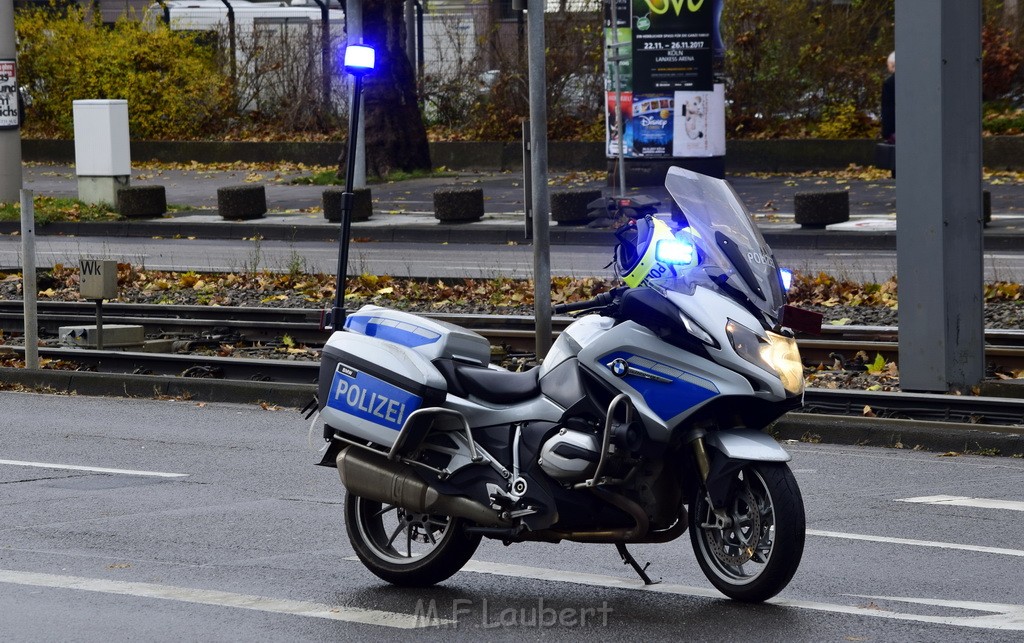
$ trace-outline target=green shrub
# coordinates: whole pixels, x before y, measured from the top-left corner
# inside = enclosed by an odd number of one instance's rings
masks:
[[[821,2],[793,2],[789,0],[729,0],[723,4],[722,33],[726,48],[726,94],[730,104],[727,120],[729,136],[784,136],[803,135],[816,129],[845,137],[854,135],[852,121],[838,128],[828,122],[837,115],[848,115],[851,110],[862,113],[877,112],[880,101],[881,84],[886,74],[885,60],[893,46],[893,0],[853,0],[843,3]]]
[[[217,68],[211,51],[198,45],[187,34],[172,32],[163,24],[149,32],[138,22],[123,18],[109,28],[86,16],[81,8],[70,6],[62,16],[33,8],[17,12],[15,21],[18,38],[19,77],[30,89],[33,99],[26,124],[27,134],[47,137],[72,138],[74,127],[72,101],[82,99],[127,99],[130,131],[133,139],[161,139],[192,138],[222,127],[228,90],[226,79]]]
[[[826,106],[821,113],[821,120],[812,127],[812,135],[817,138],[834,139],[867,138],[876,135],[878,127],[869,117],[852,102]]]

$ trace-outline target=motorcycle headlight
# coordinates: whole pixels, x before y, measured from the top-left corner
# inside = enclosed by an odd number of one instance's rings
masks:
[[[727,334],[734,349],[743,359],[779,377],[786,391],[794,395],[800,394],[804,387],[803,369],[795,339],[770,332],[763,337],[739,323],[729,319],[726,328]]]

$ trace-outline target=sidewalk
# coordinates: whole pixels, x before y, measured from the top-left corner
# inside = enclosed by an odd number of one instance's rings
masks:
[[[323,186],[289,184],[302,173],[290,164],[282,170],[212,169],[203,166],[187,169],[151,169],[145,165],[132,173],[132,185],[164,185],[169,206],[185,207],[160,219],[38,226],[36,234],[73,234],[81,236],[197,236],[207,238],[236,238],[258,234],[265,238],[306,239],[336,238],[339,225],[326,221],[320,208]],[[370,220],[352,223],[353,236],[375,240],[468,243],[525,242],[523,175],[517,172],[458,172],[451,176],[371,184],[375,212]],[[776,175],[726,176],[752,214],[771,245],[781,247],[851,247],[894,248],[896,224],[894,179],[870,180]],[[985,183],[991,194],[993,218],[985,233],[987,248],[1024,248],[1024,179],[998,179]],[[800,192],[846,190],[850,192],[850,221],[820,230],[806,230],[793,222],[793,197]],[[484,189],[484,219],[470,224],[440,224],[433,214],[433,191],[444,187],[476,187]],[[239,184],[265,185],[269,213],[260,220],[240,222],[222,220],[216,210],[217,188]],[[25,165],[23,184],[37,195],[77,198],[77,178],[71,165]],[[613,193],[602,172],[551,173],[548,190],[599,189],[607,196]],[[587,245],[607,243],[608,230],[551,224],[551,243]],[[662,186],[628,190],[668,202],[668,195]],[[0,233],[11,233],[18,223],[0,224]]]

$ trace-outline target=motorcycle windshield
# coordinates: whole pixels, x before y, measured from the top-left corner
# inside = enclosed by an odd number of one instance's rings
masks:
[[[743,295],[753,305],[777,323],[785,298],[774,255],[751,218],[750,214],[730,185],[725,181],[676,167],[670,167],[666,179],[666,188],[685,216],[697,246],[703,254],[700,265],[688,276],[690,280],[703,275],[719,284],[724,276],[727,286]]]

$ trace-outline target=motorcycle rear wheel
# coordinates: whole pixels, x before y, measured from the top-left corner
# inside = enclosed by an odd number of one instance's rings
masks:
[[[804,545],[806,524],[802,498],[795,479],[786,464],[759,462],[749,464],[734,475],[724,508],[731,524],[723,527],[711,510],[703,487],[697,491],[690,510],[690,533],[692,546],[703,573],[717,589],[730,598],[746,602],[761,602],[779,593],[791,580],[801,560]]]
[[[465,520],[448,516],[429,514],[416,514],[397,507],[366,499],[347,492],[345,502],[346,528],[351,544],[361,562],[376,576],[395,585],[413,587],[423,587],[433,585],[448,578],[460,570],[471,557],[481,541],[481,535],[468,535],[464,530]]]

